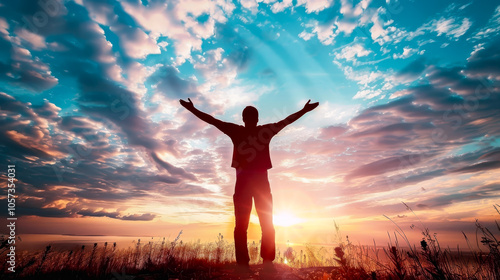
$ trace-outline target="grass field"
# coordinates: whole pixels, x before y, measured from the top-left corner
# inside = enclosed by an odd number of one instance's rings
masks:
[[[482,246],[482,251],[468,250],[464,251],[442,248],[437,240],[427,229],[422,232],[422,241],[418,244],[410,244],[403,231],[398,229],[385,247],[353,245],[348,239],[340,241],[331,249],[306,246],[299,250],[289,247],[282,251],[278,251],[275,263],[279,273],[272,275],[263,274],[259,265],[260,259],[259,244],[255,242],[249,243],[250,263],[255,274],[242,275],[235,273],[234,243],[226,241],[220,233],[216,242],[207,243],[195,242],[182,242],[181,233],[173,240],[150,241],[138,240],[132,248],[117,248],[116,243],[96,243],[91,246],[79,246],[71,250],[67,249],[59,250],[47,245],[46,250],[17,252],[16,273],[7,272],[6,254],[8,249],[6,239],[1,242],[2,269],[0,275],[2,279],[188,279],[383,279],[500,279],[500,243],[492,231],[500,233],[500,225],[496,223],[497,228],[493,230],[484,227],[476,221],[478,240],[472,240]],[[470,245],[471,240],[464,234],[464,237]]]

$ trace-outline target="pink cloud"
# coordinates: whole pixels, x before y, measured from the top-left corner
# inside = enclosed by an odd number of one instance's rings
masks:
[[[222,1],[220,3],[213,1],[191,3],[190,1],[183,1],[176,4],[174,3],[164,4],[157,2],[151,3],[145,6],[138,2],[134,4],[123,2],[121,4],[125,11],[129,14],[145,29],[151,32],[151,36],[157,38],[160,36],[166,36],[174,40],[174,44],[175,52],[177,56],[176,63],[181,65],[187,59],[191,58],[191,52],[197,50],[201,50],[202,39],[206,39],[214,35],[214,27],[216,22],[225,22],[226,18],[224,14],[231,14],[234,6]],[[193,18],[206,13],[210,15],[209,19],[204,23],[200,23]]]

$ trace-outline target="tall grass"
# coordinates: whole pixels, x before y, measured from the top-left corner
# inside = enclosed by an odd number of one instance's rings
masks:
[[[463,233],[465,239],[469,247],[467,251],[459,250],[453,251],[449,248],[443,248],[436,237],[422,224],[422,239],[419,244],[411,244],[403,230],[388,217],[397,226],[397,230],[388,236],[389,241],[386,246],[380,247],[375,243],[371,246],[354,245],[347,235],[344,239],[336,223],[337,239],[331,248],[306,245],[299,250],[288,245],[283,251],[278,250],[275,262],[281,267],[304,279],[394,279],[405,280],[428,279],[475,279],[479,280],[500,279],[500,242],[493,232],[476,220],[475,225],[478,233],[474,241],[481,251],[473,250],[470,238]],[[69,250],[58,250],[49,245],[43,250],[32,252],[22,251],[17,254],[16,274],[7,272],[5,259],[1,265],[0,279],[131,279],[141,275],[148,279],[234,279],[227,271],[227,266],[235,262],[234,243],[226,241],[221,233],[214,242],[205,243],[197,242],[183,242],[180,237],[182,230],[174,240],[149,241],[137,240],[133,247],[118,249],[115,243],[95,243],[89,248],[85,245]],[[251,264],[261,263],[259,242],[248,243]],[[7,243],[0,239],[0,253],[6,258]],[[495,231],[500,232],[500,226],[497,221]],[[495,210],[499,213],[500,206],[495,204]],[[414,214],[410,207],[404,205]]]
[[[17,255],[16,273],[7,273],[5,261],[2,262],[2,270],[0,274],[1,279],[13,278],[18,279],[123,279],[123,275],[155,274],[167,279],[187,277],[186,279],[210,279],[213,269],[234,261],[234,252],[233,245],[225,241],[220,234],[217,242],[203,244],[199,242],[186,243],[179,239],[182,232],[172,241],[166,241],[164,237],[161,242],[150,241],[145,243],[139,239],[135,242],[133,247],[129,248],[118,249],[115,242],[112,246],[108,246],[108,242],[102,243],[96,243],[90,248],[84,245],[72,250],[57,250],[49,245],[42,251],[32,252],[22,251]]]

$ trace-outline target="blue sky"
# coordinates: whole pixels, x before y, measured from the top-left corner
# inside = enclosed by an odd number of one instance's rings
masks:
[[[109,234],[128,230],[141,235],[135,223],[148,225],[156,235],[179,228],[231,228],[234,173],[230,166],[231,141],[219,131],[202,123],[179,106],[178,100],[191,97],[196,107],[226,121],[241,123],[242,108],[252,104],[259,109],[261,123],[277,121],[300,109],[308,99],[321,102],[319,107],[272,140],[273,168],[270,173],[275,201],[275,213],[291,215],[303,221],[294,231],[279,232],[281,238],[292,236],[299,241],[322,237],[321,225],[335,219],[363,240],[362,224],[384,235],[389,225],[383,213],[403,224],[414,224],[401,201],[407,202],[426,223],[447,234],[472,229],[475,217],[492,223],[494,212],[492,206],[500,196],[500,183],[497,179],[500,165],[499,117],[500,41],[500,1],[330,1],[326,0],[270,1],[83,1],[50,0],[38,3],[31,1],[12,1],[0,5],[0,76],[1,148],[3,161],[16,163],[18,171],[19,214],[30,220],[50,221],[51,229],[26,222],[26,232],[61,233],[80,230],[90,234]],[[95,228],[83,230],[90,224]]]

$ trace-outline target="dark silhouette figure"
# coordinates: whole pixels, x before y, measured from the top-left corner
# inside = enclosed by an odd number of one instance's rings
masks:
[[[233,145],[232,165],[236,170],[236,185],[233,197],[235,216],[235,222],[234,237],[237,263],[248,269],[249,259],[247,241],[247,232],[252,206],[252,197],[254,201],[262,231],[261,256],[264,260],[264,264],[272,269],[272,262],[275,258],[275,233],[272,215],[272,196],[268,179],[267,169],[272,168],[269,149],[269,144],[273,136],[287,126],[318,106],[319,102],[313,103],[307,102],[302,109],[278,122],[264,125],[258,125],[258,111],[255,107],[247,106],[243,111],[242,115],[245,126],[221,121],[195,108],[192,102],[188,97],[188,101],[180,100],[180,104],[202,120],[216,127],[231,138]]]

